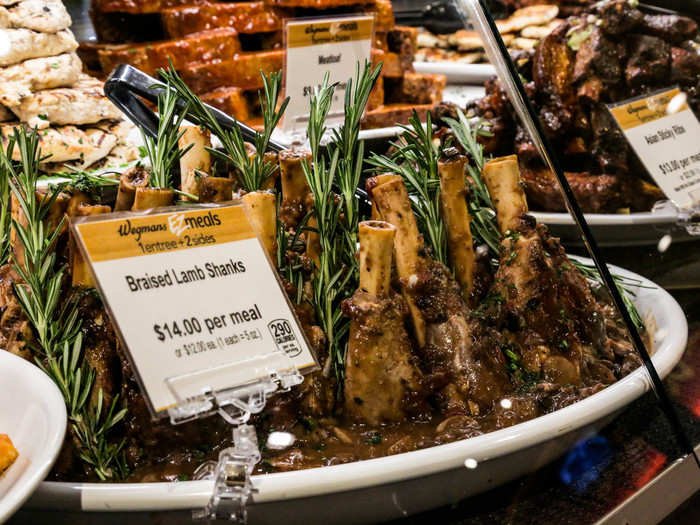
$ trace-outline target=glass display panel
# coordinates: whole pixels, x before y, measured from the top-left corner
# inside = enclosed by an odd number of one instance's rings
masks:
[[[700,447],[700,222],[694,208],[695,146],[676,147],[693,121],[674,121],[634,138],[616,108],[638,120],[699,114],[700,64],[697,5],[680,1],[657,7],[626,1],[561,0],[537,6],[530,0],[466,2],[310,0],[182,5],[177,2],[68,0],[81,58],[96,75],[106,76],[121,60],[156,77],[169,56],[182,61],[165,78],[191,103],[187,138],[206,165],[174,161],[173,180],[180,200],[196,189],[206,199],[240,194],[251,206],[261,236],[322,368],[299,386],[275,397],[250,422],[245,440],[249,471],[229,472],[217,488],[246,490],[240,507],[221,509],[249,522],[447,524],[633,523],[662,521],[700,486],[700,471],[690,450]],[[47,479],[8,523],[187,523],[210,510],[219,454],[237,455],[232,427],[218,416],[176,426],[152,422],[96,292],[78,296],[84,336],[85,373],[103,390],[102,410],[87,434],[81,434],[81,405],[72,413],[70,438]],[[219,142],[195,100],[200,99],[256,129],[264,129],[264,85],[256,83],[258,67],[276,69],[284,47],[277,27],[283,19],[321,14],[373,13],[376,23],[371,64],[345,85],[315,87],[306,142],[293,148],[274,135],[254,153],[227,135]],[[0,271],[0,344],[40,359],[23,346],[23,325],[6,312],[14,275]],[[89,288],[90,273],[79,273],[69,241],[62,233],[49,251],[57,254],[55,269],[67,267],[64,300],[72,284]],[[119,199],[120,178],[109,173],[98,197],[87,195],[85,214]],[[332,130],[323,116],[328,99],[346,97],[344,128]],[[678,177],[673,188],[691,200],[672,200],[654,176]],[[168,55],[168,44],[197,40],[207,57],[189,57],[189,43]],[[637,152],[633,140],[645,140],[661,153]],[[462,18],[466,4],[484,16]],[[98,395],[85,396],[85,407],[97,407]],[[678,89],[665,100],[644,98]],[[234,68],[252,55],[245,73]],[[148,164],[146,145],[136,162]],[[39,181],[42,193],[57,182]],[[269,107],[281,109],[284,92]],[[629,322],[642,340],[634,344]]]

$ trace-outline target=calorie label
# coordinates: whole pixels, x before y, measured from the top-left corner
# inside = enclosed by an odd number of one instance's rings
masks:
[[[241,205],[226,205],[206,208],[173,209],[149,214],[111,214],[74,222],[73,232],[92,268],[98,286],[139,378],[143,390],[155,413],[162,412],[177,402],[170,388],[173,379],[186,378],[184,391],[178,391],[179,398],[187,399],[209,390],[217,391],[242,385],[260,378],[260,364],[266,355],[283,350],[301,373],[308,372],[317,366],[271,265]]]

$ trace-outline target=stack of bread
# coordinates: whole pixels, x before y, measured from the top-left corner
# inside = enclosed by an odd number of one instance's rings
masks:
[[[4,145],[8,141],[14,127],[20,125],[39,129],[42,153],[48,156],[44,167],[48,171],[63,169],[66,163],[82,169],[89,167],[100,161],[125,163],[137,155],[136,150],[125,143],[132,126],[122,120],[121,112],[103,95],[102,82],[82,72],[82,64],[76,52],[78,44],[70,30],[71,20],[61,0],[3,0],[0,9],[0,134]]]
[[[540,40],[544,38],[563,22],[560,16],[560,7],[552,4],[538,4],[518,9],[508,18],[496,21],[497,27],[505,44],[510,50],[512,56],[517,57],[520,51],[532,51]],[[422,28],[417,37],[418,50],[416,60],[422,62],[440,62],[445,61],[461,63],[478,63],[488,61],[481,38],[476,31],[460,30],[450,34],[434,34]]]
[[[283,19],[290,18],[371,12],[375,14],[375,41],[372,54],[373,62],[383,61],[383,71],[372,95],[365,118],[364,127],[382,127],[407,121],[415,108],[422,118],[436,103],[441,102],[445,76],[420,74],[412,70],[418,32],[412,28],[396,26],[390,0],[268,0],[252,2],[212,3],[195,0],[93,0],[91,14],[98,37],[98,43],[86,43],[81,46],[81,56],[97,74],[108,75],[119,63],[128,63],[150,74],[167,65],[170,59],[185,81],[204,101],[217,107],[245,123],[255,126],[260,124],[260,110],[256,91],[263,86],[259,71],[268,73],[282,69],[284,60]]]

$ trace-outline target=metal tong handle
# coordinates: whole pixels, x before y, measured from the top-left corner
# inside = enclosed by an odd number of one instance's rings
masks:
[[[132,66],[125,64],[120,64],[110,75],[104,85],[104,93],[133,123],[143,129],[143,131],[156,140],[159,119],[157,115],[147,107],[140,97],[155,103],[161,91],[167,89],[167,85]],[[258,135],[257,131],[229,116],[214,107],[204,104],[224,129],[233,129],[236,125],[240,128],[243,138],[253,142]],[[369,196],[363,189],[357,188],[354,193],[359,200],[362,213],[369,214],[371,207]],[[270,140],[268,144],[268,149],[278,153],[288,148],[276,141]],[[184,102],[178,98],[177,105],[178,110],[183,110]]]
[[[110,75],[104,85],[104,93],[134,124],[142,128],[144,132],[153,138],[157,138],[157,133],[159,117],[147,107],[140,97],[152,102],[156,103],[159,95],[163,90],[168,89],[166,84],[136,68],[126,64],[120,64]],[[224,130],[230,130],[238,126],[244,139],[253,142],[258,135],[257,131],[217,109],[211,106],[204,104]],[[270,139],[268,146],[269,151],[279,152],[287,148],[283,145]],[[183,111],[185,104],[179,97],[176,104],[178,111]]]

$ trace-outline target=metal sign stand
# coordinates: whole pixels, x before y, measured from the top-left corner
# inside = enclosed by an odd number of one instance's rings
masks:
[[[261,459],[255,428],[247,423],[251,415],[262,411],[268,398],[275,393],[288,391],[303,381],[303,376],[294,365],[292,359],[282,350],[276,348],[273,352],[244,361],[173,377],[167,379],[166,384],[178,402],[167,410],[171,423],[175,425],[206,417],[217,413],[233,426],[233,446],[220,451],[218,461],[209,461],[203,464],[195,471],[194,480],[214,480],[213,495],[204,508],[193,510],[193,520],[208,520],[221,519],[244,523],[247,519],[247,503],[255,490],[251,478],[254,467]],[[210,388],[204,389],[200,395],[184,398],[178,392],[190,380],[201,380],[204,375],[215,373],[219,375],[243,366],[254,369],[260,373],[259,379],[244,385],[216,391]]]

